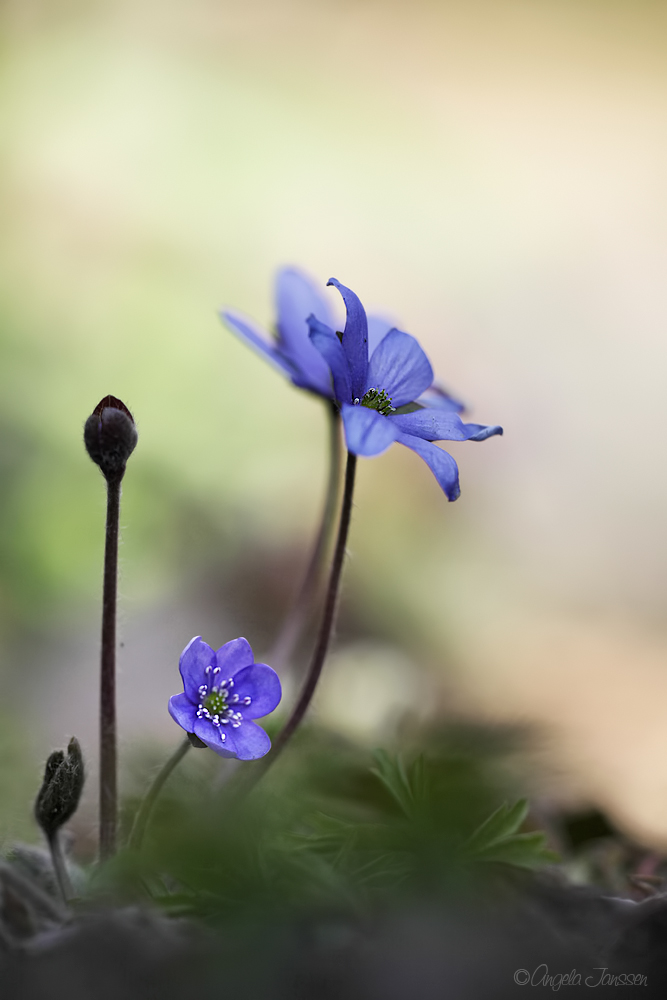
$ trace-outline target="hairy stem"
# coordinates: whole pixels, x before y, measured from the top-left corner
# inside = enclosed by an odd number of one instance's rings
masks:
[[[251,787],[263,776],[282,751],[300,724],[312,700],[327,654],[335,621],[341,576],[350,524],[357,460],[357,456],[348,452],[347,459],[344,490],[337,536],[333,556],[322,617],[315,646],[307,674],[297,702],[287,722],[277,737],[271,750],[251,772],[252,776],[249,780]]]
[[[136,815],[128,843],[129,848],[139,852],[142,845],[146,829],[156,801],[162,788],[173,771],[183,758],[191,746],[190,738],[186,738],[166,762],[156,776]]]
[[[103,587],[102,632],[100,695],[100,780],[99,851],[101,861],[115,854],[117,834],[117,751],[115,658],[116,654],[116,623],[119,523],[121,480],[115,477],[107,479],[107,508]]]
[[[48,843],[51,855],[54,871],[63,902],[67,905],[73,897],[74,893],[66,864],[58,831],[56,829],[48,838]]]
[[[308,566],[296,598],[286,618],[280,633],[267,657],[267,662],[279,671],[282,667],[289,664],[319,591],[319,587],[324,562],[333,528],[336,510],[341,468],[340,418],[338,409],[332,401],[326,401],[329,433],[329,471],[322,517]]]

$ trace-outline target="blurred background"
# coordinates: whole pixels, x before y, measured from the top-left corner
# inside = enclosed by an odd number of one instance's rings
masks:
[[[469,403],[473,421],[504,424],[505,437],[451,448],[460,466],[462,496],[450,506],[418,457],[399,446],[361,464],[341,625],[316,712],[324,724],[370,744],[388,744],[401,716],[445,716],[524,726],[534,734],[529,770],[533,793],[571,806],[596,805],[645,844],[667,847],[667,469],[660,432],[667,416],[664,269],[667,252],[666,160],[667,8],[657,0],[244,0],[4,0],[1,9],[0,422],[0,840],[35,834],[29,814],[46,753],[78,734],[91,764],[95,757],[104,485],[81,445],[82,424],[102,396],[112,392],[131,406],[141,435],[124,484],[121,595],[120,716],[124,770],[148,746],[159,757],[181,738],[165,707],[178,688],[177,655],[195,633],[215,646],[245,633],[259,657],[270,648],[316,529],[326,473],[326,421],[319,401],[293,389],[223,328],[215,311],[227,304],[271,325],[273,275],[281,264],[298,264],[323,285],[332,274],[355,290],[369,310],[383,313],[420,339],[445,385]]]

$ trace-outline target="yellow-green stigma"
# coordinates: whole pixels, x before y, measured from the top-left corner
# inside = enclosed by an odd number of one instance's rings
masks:
[[[221,715],[227,708],[227,691],[223,689],[213,690],[208,696],[204,702],[203,706],[213,717]]]
[[[385,390],[381,390],[371,387],[365,394],[360,402],[362,406],[376,410],[382,415],[388,415],[396,410],[392,405],[392,399],[387,394]]]

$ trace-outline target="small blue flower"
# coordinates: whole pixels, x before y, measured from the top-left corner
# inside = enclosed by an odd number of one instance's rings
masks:
[[[477,441],[502,433],[502,428],[462,422],[458,414],[461,405],[433,385],[433,371],[427,357],[415,338],[395,328],[389,330],[373,350],[369,361],[368,324],[365,310],[355,293],[332,278],[329,283],[340,291],[346,306],[347,316],[344,332],[341,336],[314,314],[308,320],[311,341],[326,361],[331,372],[335,398],[341,409],[348,449],[356,455],[377,456],[396,441],[414,450],[427,464],[450,501],[456,500],[460,494],[457,464],[450,455],[431,442],[440,440]],[[430,389],[425,405],[421,405],[423,397]]]
[[[179,666],[185,691],[170,698],[169,711],[173,719],[188,733],[193,733],[210,748],[222,756],[250,760],[264,756],[271,747],[269,736],[251,720],[265,716],[274,710],[280,702],[282,692],[279,678],[273,669],[265,664],[255,663],[251,647],[245,638],[236,638],[215,651],[199,637],[194,637],[181,654]]]

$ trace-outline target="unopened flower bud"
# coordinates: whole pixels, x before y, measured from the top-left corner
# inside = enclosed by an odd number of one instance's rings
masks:
[[[118,399],[110,395],[102,399],[86,422],[84,429],[84,442],[90,458],[99,466],[106,479],[118,481],[123,477],[127,461],[137,443],[138,437],[134,420],[128,408]]]
[[[76,738],[72,737],[68,745],[67,756],[60,750],[55,751],[47,758],[43,783],[35,802],[35,817],[48,839],[52,837],[64,823],[68,821],[77,809],[85,780],[83,759],[80,744]]]

